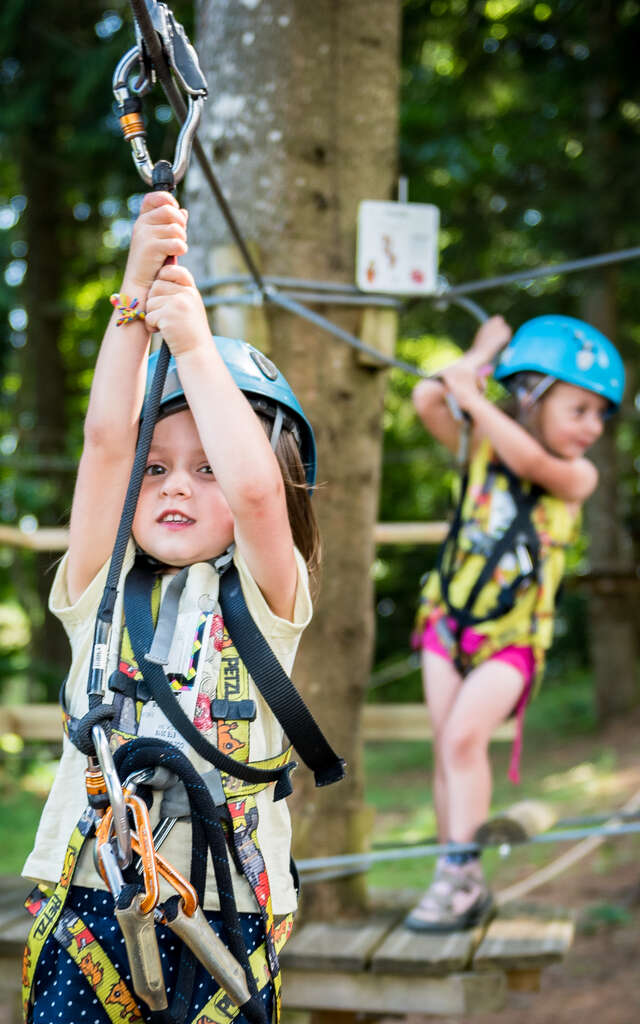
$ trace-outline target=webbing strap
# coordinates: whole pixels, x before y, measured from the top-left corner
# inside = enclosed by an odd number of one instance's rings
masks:
[[[54,936],[81,970],[112,1024],[142,1024],[143,1019],[139,1007],[122,978],[118,974],[111,960],[80,917],[73,910],[65,909],[59,917],[59,925],[55,931]],[[224,989],[219,989],[194,1019],[192,1024],[231,1024],[240,1012],[240,1008],[233,1004]],[[259,993],[271,980],[267,964],[267,948],[263,942],[249,957],[249,962]],[[277,927],[275,937],[276,948],[279,953],[291,933],[294,915],[288,914]]]
[[[333,751],[296,688],[276,657],[253,619],[245,601],[237,568],[232,563],[220,578],[220,602],[225,625],[241,658],[258,688],[298,754],[314,774],[316,786],[325,786],[341,780],[345,773],[345,762]]]
[[[24,1016],[27,1021],[36,966],[45,942],[56,926],[63,911],[77,862],[85,840],[93,827],[94,821],[94,811],[88,807],[81,817],[72,834],[65,854],[62,875],[54,891],[48,898],[44,898],[28,936],[23,957],[22,989]]]
[[[125,619],[135,657],[152,697],[168,719],[195,751],[221,771],[248,783],[262,783],[275,782],[274,800],[287,796],[291,791],[289,772],[294,762],[269,770],[261,770],[241,763],[225,755],[205,738],[181,708],[174,694],[164,671],[160,665],[146,661],[145,656],[152,644],[154,631],[151,604],[152,575],[135,563],[126,578],[124,594]]]
[[[543,490],[534,486],[529,493],[525,494],[513,474],[506,472],[507,477],[515,483],[517,514],[501,538],[495,541],[482,569],[462,606],[455,606],[450,599],[450,584],[455,572],[455,558],[458,548],[458,540],[462,522],[462,510],[468,486],[468,474],[464,477],[459,500],[449,534],[441,551],[438,567],[442,596],[448,611],[455,618],[460,629],[474,626],[503,616],[513,607],[517,591],[524,580],[535,575],[538,559],[539,540],[531,522],[531,512]],[[526,572],[522,572],[506,587],[493,608],[478,616],[473,615],[473,607],[482,589],[490,579],[501,558],[509,550],[523,533],[526,538],[532,557],[532,567]]]
[[[230,1001],[229,997],[224,990],[219,990],[205,1006],[192,1024],[227,1024],[235,1019],[239,1011]],[[258,991],[262,991],[271,981],[267,960],[267,952],[264,942],[248,957],[252,975],[256,980]],[[275,945],[278,954],[291,934],[293,923],[293,915],[289,914],[280,922],[275,931]]]

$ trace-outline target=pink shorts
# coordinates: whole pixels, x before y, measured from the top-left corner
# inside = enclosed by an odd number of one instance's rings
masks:
[[[510,664],[522,674],[527,688],[530,684],[535,673],[535,657],[531,647],[510,645],[490,655],[490,659],[499,660]],[[442,644],[433,623],[428,621],[422,634],[418,639],[418,647],[436,654],[449,661],[453,660],[450,654]],[[471,628],[465,628],[460,635],[460,649],[462,653],[471,656],[479,650],[486,638]],[[447,622],[451,628],[455,629],[455,620],[448,618]]]
[[[511,781],[517,784],[520,780],[519,768],[522,750],[524,717],[527,704],[531,694],[535,669],[535,658],[533,650],[530,646],[520,646],[510,645],[491,654],[488,660],[499,660],[514,666],[523,676],[524,684],[521,694],[512,713],[516,718],[517,724],[508,774]],[[429,620],[414,646],[434,653],[452,663],[452,657],[441,642],[433,622]],[[480,649],[486,638],[469,627],[462,631],[459,642],[461,652],[471,656]],[[455,630],[455,620],[448,618],[447,623]]]

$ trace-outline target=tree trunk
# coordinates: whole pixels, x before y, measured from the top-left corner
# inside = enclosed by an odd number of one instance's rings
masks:
[[[634,607],[625,588],[616,586],[616,574],[634,570],[632,541],[623,525],[618,492],[618,462],[615,429],[611,424],[594,448],[592,456],[599,472],[599,486],[587,506],[587,522],[589,530],[589,552],[592,571],[603,576],[602,584],[589,597],[589,626],[590,648],[595,674],[595,691],[598,720],[603,722],[627,712],[640,701],[636,669],[638,650]],[[582,310],[584,318],[614,340],[616,336],[615,276],[611,273],[599,281],[595,281],[583,299]]]
[[[362,198],[389,199],[393,189],[396,156],[399,13],[398,0],[315,0],[258,0],[239,4],[221,0],[201,0],[198,6],[198,49],[211,92],[199,134],[242,230],[259,255],[262,273],[333,282],[353,282],[357,204]],[[363,803],[360,708],[371,665],[373,642],[373,526],[377,515],[385,374],[362,364],[351,349],[302,320],[269,307],[259,330],[254,317],[245,321],[257,343],[266,346],[291,383],[315,429],[319,452],[319,482],[314,498],[323,540],[323,570],[313,623],[303,640],[295,671],[296,681],[336,749],[349,764],[347,780],[326,790],[315,790],[306,770],[297,771],[294,810],[295,851],[298,857],[362,850],[368,831]],[[197,277],[215,275],[228,266],[229,236],[196,164],[189,173],[191,263]],[[364,882],[354,880],[309,888],[304,910],[319,916],[360,907],[364,901]],[[348,331],[359,334],[364,313],[328,305],[319,310]],[[230,312],[214,326],[221,332],[238,322]]]
[[[40,108],[33,116],[21,138],[18,153],[21,183],[29,200],[24,215],[25,240],[29,249],[24,294],[29,317],[27,346],[22,350],[22,407],[33,416],[33,428],[29,430],[25,445],[40,457],[64,455],[67,429],[65,369],[59,343],[63,321],[62,303],[65,253],[61,249],[61,238],[68,213],[63,208],[63,167],[56,143],[42,144],[50,128],[47,112]],[[30,608],[33,633],[31,683],[35,685],[29,699],[54,699],[69,656],[68,642],[61,624],[48,611],[47,602],[52,580],[52,557],[48,552],[36,556],[16,554],[34,568],[33,580],[38,602],[24,596],[26,606]],[[47,59],[48,37],[38,16],[25,22],[24,71],[27,81],[37,77]],[[37,514],[41,526],[58,526],[68,510],[69,494],[62,493],[69,479],[54,479],[55,470],[49,470],[49,502]]]

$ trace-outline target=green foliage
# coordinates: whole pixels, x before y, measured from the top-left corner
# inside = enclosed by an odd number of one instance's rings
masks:
[[[592,935],[603,930],[610,930],[630,925],[634,917],[628,908],[619,904],[605,902],[590,905],[581,912],[577,925],[578,932],[585,935]]]
[[[68,520],[74,473],[82,442],[82,424],[99,341],[110,312],[108,297],[117,288],[132,224],[144,187],[132,164],[129,144],[122,140],[110,83],[117,61],[135,42],[129,5],[125,0],[108,3],[93,0],[74,6],[59,0],[7,0],[0,9],[0,139],[3,155],[0,166],[0,391],[0,522],[32,529],[39,525],[60,525]],[[15,694],[16,671],[33,686],[30,695],[54,699],[62,667],[51,643],[53,626],[44,613],[44,597],[52,579],[40,557],[0,548],[0,601],[17,599],[36,627],[21,655],[0,648],[0,667],[7,669],[0,692]],[[173,154],[176,131],[159,87],[145,103],[149,149],[154,159]],[[187,25],[192,21],[192,4],[180,2],[171,6]]]
[[[635,245],[635,224],[640,213],[636,152],[640,121],[640,90],[636,69],[640,22],[636,4],[602,5],[593,0],[557,0],[545,4],[528,0],[431,0],[405,0],[402,65],[400,152],[401,172],[408,176],[410,201],[436,203],[441,213],[440,268],[451,283],[470,281]],[[640,434],[633,406],[640,336],[637,328],[636,303],[640,264],[632,260],[611,271],[593,271],[526,282],[474,294],[490,314],[502,313],[513,326],[548,311],[581,316],[581,303],[604,273],[615,276],[619,330],[615,340],[623,352],[630,380],[629,397],[618,435],[623,516],[633,538],[638,537]],[[392,371],[385,422],[384,466],[380,518],[384,520],[432,520],[446,517],[454,474],[450,462],[420,427],[408,401],[412,381]],[[409,549],[381,548],[375,570],[378,589],[378,664],[387,664],[406,652],[420,576],[434,564],[433,548]],[[469,344],[475,325],[467,314],[452,306],[443,313],[428,300],[412,302],[402,318],[399,354],[419,364],[440,350],[444,361]],[[560,665],[585,663],[585,601],[572,593],[562,601],[561,632],[550,660]],[[571,571],[584,568],[587,551],[584,539],[568,561]],[[416,699],[416,674],[406,680],[406,692]],[[393,683],[397,695],[403,683]]]

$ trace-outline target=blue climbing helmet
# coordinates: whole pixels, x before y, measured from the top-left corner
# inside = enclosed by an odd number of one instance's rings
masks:
[[[265,416],[273,421],[271,436],[274,449],[282,426],[290,430],[296,439],[305,471],[306,481],[311,488],[315,482],[317,461],[315,439],[313,430],[288,382],[271,360],[246,341],[219,336],[212,337],[226,366],[239,389],[245,394],[256,412]],[[188,407],[179,378],[175,360],[172,355],[169,362],[159,410],[159,418]],[[149,356],[145,400],[146,404],[158,357],[158,351]]]
[[[613,411],[619,407],[624,392],[625,374],[623,362],[615,346],[598,330],[586,322],[565,315],[548,315],[534,318],[524,323],[516,332],[502,353],[494,374],[495,379],[508,383],[508,379],[517,373],[534,371],[583,388],[601,395],[610,401]]]

